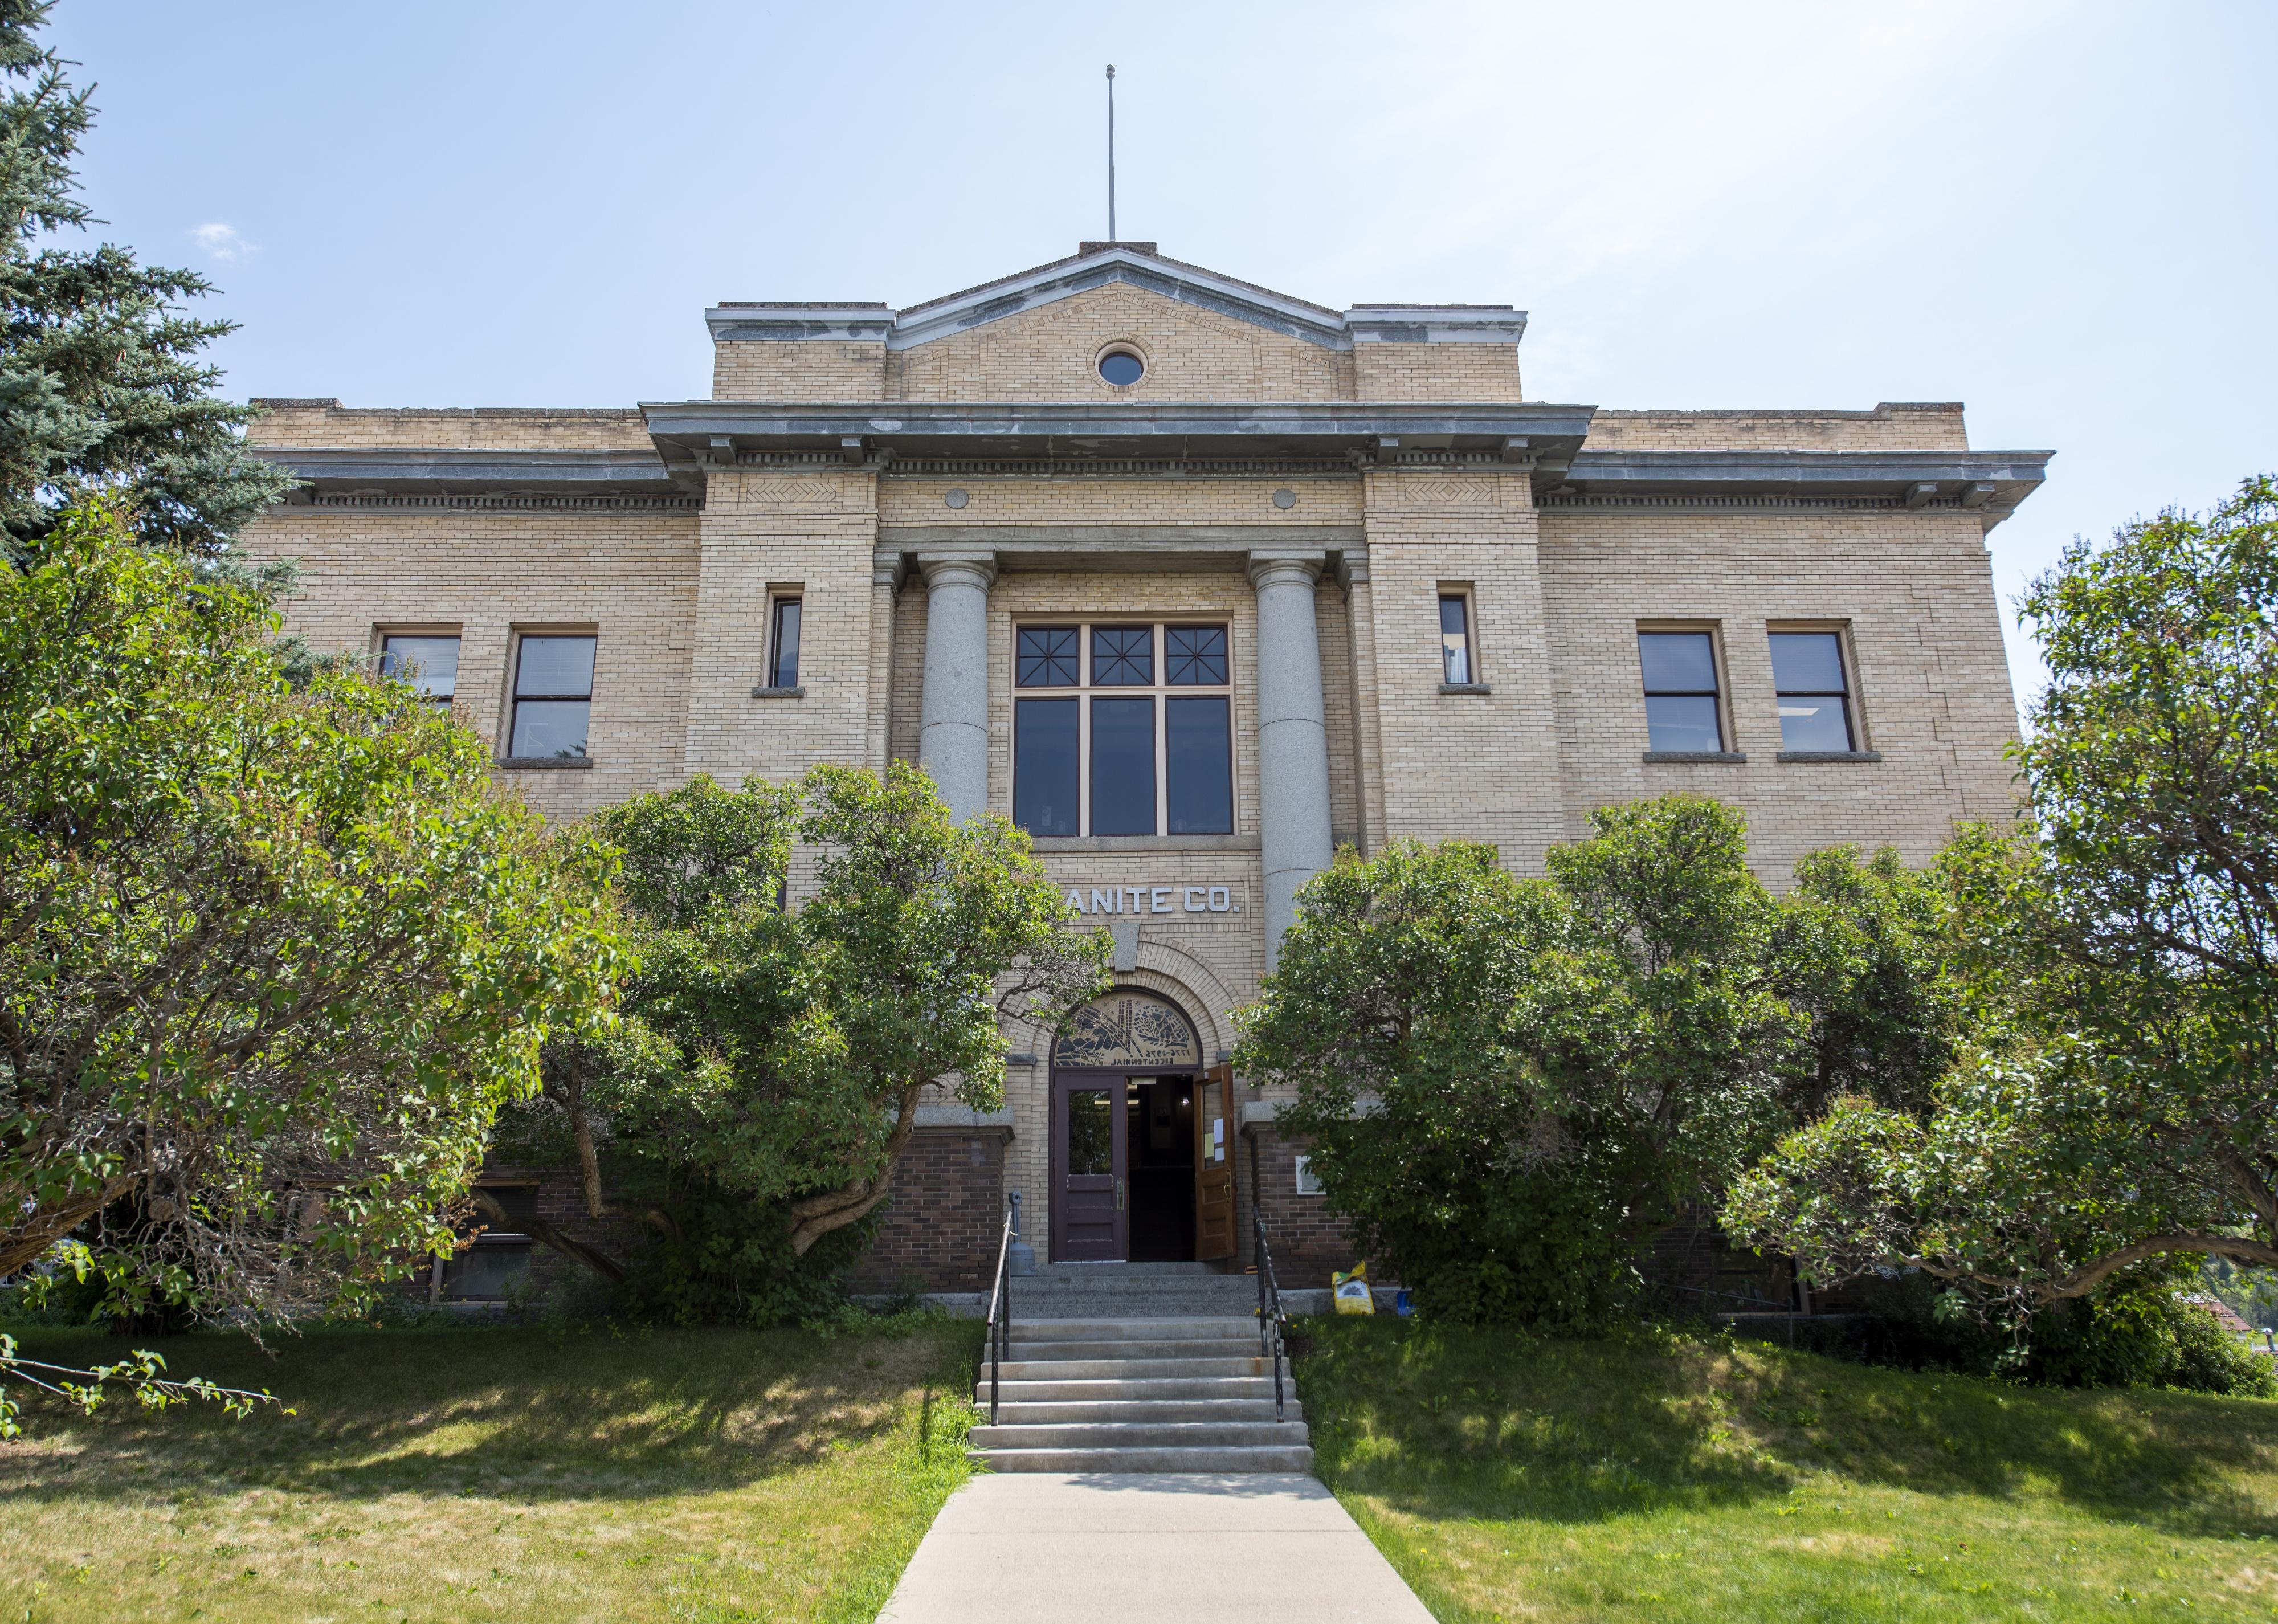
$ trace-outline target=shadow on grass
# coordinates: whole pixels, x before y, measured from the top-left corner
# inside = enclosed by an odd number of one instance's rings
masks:
[[[43,1329],[17,1333],[26,1356],[80,1365],[118,1359],[133,1344],[162,1352],[172,1374],[274,1391],[295,1416],[261,1413],[238,1422],[203,1405],[148,1416],[118,1392],[90,1420],[57,1401],[27,1405],[27,1441],[0,1448],[0,1494],[13,1498],[80,1495],[111,1483],[157,1495],[233,1491],[252,1486],[360,1498],[408,1491],[537,1499],[663,1495],[746,1485],[866,1444],[908,1423],[913,1397],[926,1427],[967,1392],[977,1329],[952,1325],[898,1337],[846,1336],[827,1340],[802,1331],[681,1330],[563,1332],[539,1328],[317,1332],[273,1341],[274,1360],[241,1338],[208,1336],[127,1341]]]
[[[1370,1494],[1418,1514],[1585,1521],[1667,1507],[1732,1505],[1784,1494],[1822,1475],[1911,1492],[2036,1498],[2187,1535],[2278,1535],[2278,1402],[2162,1392],[2066,1391],[2008,1386],[1974,1378],[1887,1370],[1717,1337],[1647,1331],[1605,1340],[1560,1339],[1361,1319],[1313,1322],[1315,1350],[1296,1368],[1321,1475],[1332,1487]]]

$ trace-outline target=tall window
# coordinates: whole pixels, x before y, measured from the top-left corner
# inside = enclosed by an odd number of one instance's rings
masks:
[[[1638,634],[1648,727],[1648,748],[1654,752],[1711,753],[1724,750],[1712,635],[1706,632],[1649,632]]]
[[[1233,833],[1230,674],[1227,629],[1224,624],[1067,625],[1018,627],[1014,666],[1014,819],[1035,836],[1193,835]]]
[[[802,601],[796,596],[776,598],[773,610],[768,686],[784,690],[798,686]]]
[[[456,635],[388,635],[382,638],[381,674],[409,682],[425,701],[446,709],[453,703],[461,640]]]
[[[1451,685],[1471,685],[1477,680],[1469,625],[1468,598],[1461,593],[1442,593],[1439,601],[1441,647],[1443,664],[1443,682]]]
[[[593,636],[524,635],[519,641],[508,755],[517,758],[582,758],[585,757],[595,647]]]
[[[1855,748],[1839,634],[1831,632],[1771,632],[1770,639],[1784,750],[1793,752],[1848,752]]]

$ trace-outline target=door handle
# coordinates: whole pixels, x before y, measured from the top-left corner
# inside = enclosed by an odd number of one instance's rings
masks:
[[[1116,1202],[1117,1210],[1120,1211],[1125,1209],[1125,1181],[1121,1176],[1118,1176],[1115,1181]]]

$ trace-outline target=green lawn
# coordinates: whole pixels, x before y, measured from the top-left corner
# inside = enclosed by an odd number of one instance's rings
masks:
[[[1296,1367],[1323,1476],[1441,1620],[1962,1620],[2278,1618],[2278,1402],[2168,1393],[2070,1392],[2018,1388],[1968,1378],[1891,1372],[1729,1338],[1643,1332],[1616,1341],[1548,1340],[1357,1319],[1307,1321],[1315,1346]]]
[[[88,1421],[61,1407],[34,1408],[25,1439],[0,1444],[0,1624],[40,1620],[419,1621],[870,1620],[942,1502],[963,1477],[967,1381],[979,1328],[938,1327],[898,1337],[724,1331],[550,1331],[536,1328],[325,1333],[279,1340],[274,1363],[238,1338],[158,1340],[174,1372],[276,1390],[299,1414],[233,1421],[208,1408],[146,1419],[122,1395]],[[79,1362],[116,1357],[127,1344],[72,1333],[19,1331],[27,1355]]]

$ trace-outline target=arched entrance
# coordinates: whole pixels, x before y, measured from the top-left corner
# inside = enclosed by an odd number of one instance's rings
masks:
[[[1230,1070],[1224,1067],[1205,1068],[1193,1023],[1168,1000],[1135,988],[1120,988],[1074,1011],[1051,1045],[1051,1256],[1055,1262],[1172,1261],[1229,1257],[1235,1249]]]

